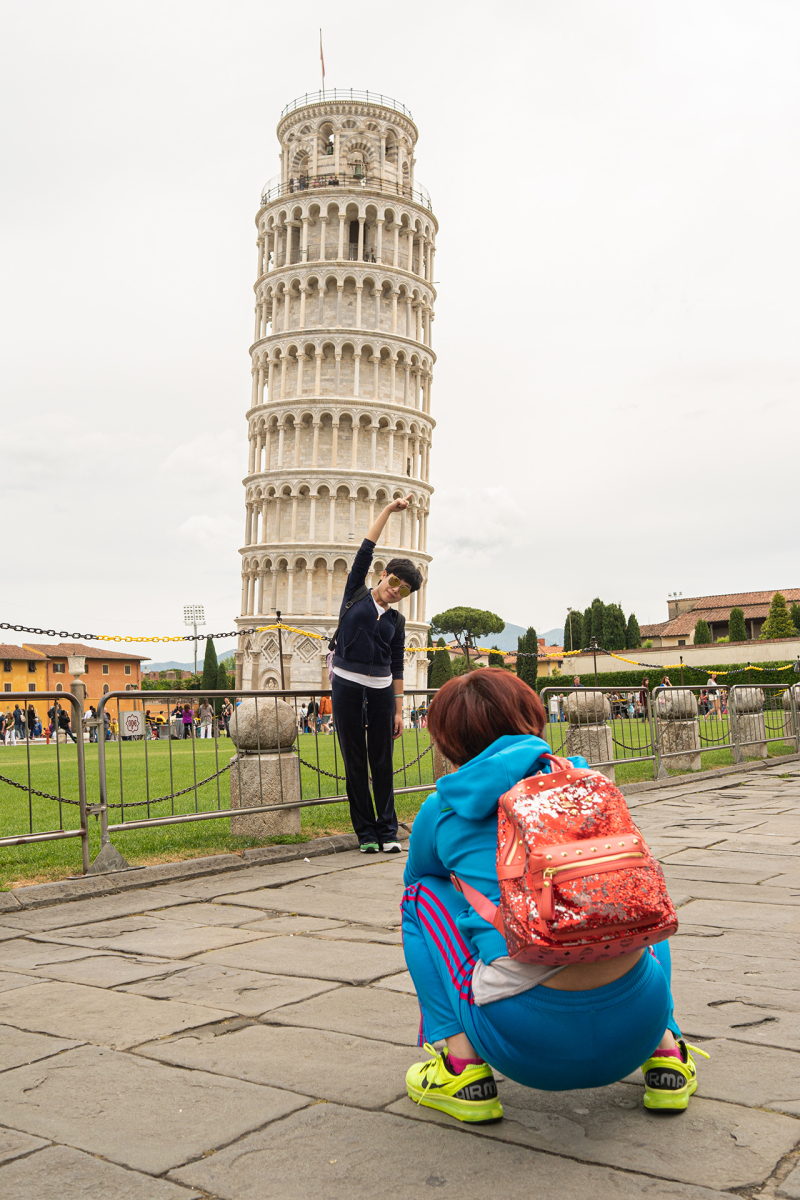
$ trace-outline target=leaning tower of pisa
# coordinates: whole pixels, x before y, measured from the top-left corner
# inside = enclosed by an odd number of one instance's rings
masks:
[[[423,589],[400,603],[407,620],[407,648],[426,644],[427,528],[430,500],[431,396],[434,244],[437,225],[427,193],[414,178],[417,128],[405,106],[387,97],[367,92],[329,92],[303,96],[286,107],[277,126],[281,171],[264,189],[256,219],[258,256],[249,425],[249,463],[244,481],[246,513],[242,566],[241,630],[272,622],[278,610],[284,623],[329,636],[336,627],[346,574],[375,513],[394,497],[412,494],[410,509],[392,517],[375,551],[375,582],[392,556],[410,557],[424,577]],[[242,633],[237,654],[237,685],[260,689],[281,687],[276,633]],[[286,632],[283,636],[286,687],[327,686],[326,641]],[[428,662],[424,654],[406,653],[406,687],[424,686]]]

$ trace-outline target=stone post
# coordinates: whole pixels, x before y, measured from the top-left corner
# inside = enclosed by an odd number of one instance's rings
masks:
[[[587,689],[569,693],[566,703],[566,712],[569,725],[562,747],[563,755],[582,755],[589,764],[609,763],[602,768],[602,773],[613,782],[615,778],[613,733],[606,723],[611,714],[609,701],[602,692]]]
[[[794,705],[797,716],[798,724],[800,724],[800,684],[795,684],[784,692],[782,699],[782,705],[784,712],[784,734],[787,739],[797,740],[800,729],[796,728],[792,712],[792,696],[794,696]],[[800,741],[797,746],[800,750]]]
[[[744,758],[767,758],[768,754],[763,706],[764,706],[764,693],[757,687],[736,687],[729,692],[729,717],[736,761],[740,761]]]
[[[282,804],[281,810],[231,816],[231,834],[237,836],[264,838],[279,834],[299,834],[301,830],[301,810],[298,803],[302,797],[299,759],[291,750],[298,731],[294,711],[290,705],[276,698],[244,699],[234,711],[230,724],[231,737],[239,753],[231,760],[230,783],[231,808],[244,810],[264,804]]]
[[[655,700],[655,713],[659,754],[671,756],[665,760],[665,765],[675,770],[698,771],[702,769],[702,757],[700,751],[700,743],[697,699],[690,689],[667,688],[657,693]]]

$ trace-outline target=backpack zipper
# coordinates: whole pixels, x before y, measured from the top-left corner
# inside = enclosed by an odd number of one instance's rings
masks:
[[[543,878],[541,899],[538,905],[540,917],[547,921],[554,920],[554,903],[552,891],[552,880],[560,872],[571,870],[588,868],[581,873],[592,874],[595,866],[601,863],[607,863],[617,861],[621,859],[644,859],[644,853],[636,851],[628,851],[621,853],[588,860],[580,863],[571,863],[545,868],[542,874]]]

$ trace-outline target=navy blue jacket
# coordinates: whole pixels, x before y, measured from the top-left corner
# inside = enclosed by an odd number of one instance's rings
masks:
[[[404,649],[404,623],[395,609],[390,607],[379,619],[371,592],[356,602],[345,612],[345,604],[366,584],[366,577],[372,562],[375,543],[365,538],[356,555],[346,582],[340,613],[340,622],[333,661],[335,667],[369,676],[384,676],[391,674],[393,679],[403,679]]]

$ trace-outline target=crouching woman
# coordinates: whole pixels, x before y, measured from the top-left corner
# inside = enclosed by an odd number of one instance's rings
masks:
[[[550,770],[548,745],[540,736],[546,720],[540,698],[515,675],[491,667],[446,682],[430,705],[428,725],[433,742],[457,769],[441,778],[415,818],[404,879],[406,887],[402,903],[404,952],[421,1007],[420,1042],[432,1057],[408,1070],[407,1089],[411,1099],[467,1122],[493,1122],[504,1115],[491,1067],[523,1085],[543,1090],[566,1090],[602,1086],[619,1080],[641,1065],[646,1077],[645,1105],[650,1108],[684,1109],[696,1085],[696,1068],[674,1019],[670,986],[670,954],[667,942],[609,959],[554,967],[513,961],[501,933],[475,911],[450,880],[451,873],[499,906],[500,896],[496,863],[498,799],[522,779]],[[584,758],[572,758],[573,766],[586,767]],[[432,1047],[437,1040],[446,1042],[440,1053]]]

